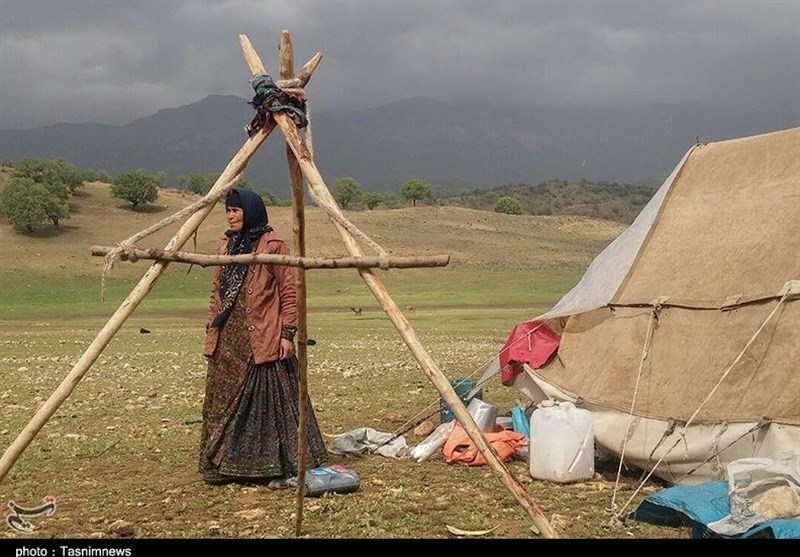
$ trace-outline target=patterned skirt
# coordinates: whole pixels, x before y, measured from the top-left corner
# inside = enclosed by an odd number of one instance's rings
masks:
[[[206,476],[227,476],[252,479],[263,479],[293,476],[297,474],[297,459],[299,410],[297,357],[257,365],[253,362],[243,305],[238,300],[220,335],[214,356],[209,358],[203,412],[199,470]],[[307,469],[320,466],[327,461],[327,451],[309,399],[307,399]]]

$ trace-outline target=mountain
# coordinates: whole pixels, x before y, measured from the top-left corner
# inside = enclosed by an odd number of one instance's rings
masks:
[[[733,112],[696,105],[656,105],[614,109],[550,107],[526,108],[480,103],[448,103],[422,98],[411,98],[385,105],[346,113],[312,112],[315,161],[327,182],[350,175],[372,191],[396,191],[399,184],[411,177],[464,189],[510,183],[535,183],[553,178],[580,180],[652,183],[669,173],[698,136],[702,143],[800,126],[800,115],[771,112]],[[243,98],[217,95],[177,108],[166,109],[123,126],[92,124],[60,124],[34,129],[0,131],[0,159],[18,160],[24,157],[65,158],[79,168],[105,169],[113,175],[139,168],[167,172],[167,184],[175,184],[180,174],[220,172],[247,138],[243,128],[255,113]],[[289,192],[283,143],[277,131],[248,166],[247,178],[258,188],[267,187],[284,198]]]

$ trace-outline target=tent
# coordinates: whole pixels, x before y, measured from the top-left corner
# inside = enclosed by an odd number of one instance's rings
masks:
[[[547,313],[516,327],[484,378],[501,371],[504,384],[520,389],[536,403],[546,398],[574,401],[593,412],[596,448],[675,484],[691,484],[725,477],[725,464],[743,457],[781,458],[800,451],[800,127],[762,135],[693,146],[630,227],[592,261],[581,281]]]

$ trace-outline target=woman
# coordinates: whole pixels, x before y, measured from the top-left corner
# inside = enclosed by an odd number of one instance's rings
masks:
[[[207,321],[204,354],[208,359],[199,468],[206,483],[219,484],[239,480],[271,480],[270,487],[283,487],[286,479],[297,474],[296,456],[299,409],[297,363],[293,341],[297,322],[295,287],[292,268],[280,265],[260,264],[217,267],[214,273]],[[229,229],[219,243],[217,252],[223,254],[267,253],[289,254],[288,248],[269,225],[265,206],[260,196],[245,189],[233,189],[226,198],[225,207]],[[327,460],[327,452],[309,400],[307,406],[308,468],[320,466]]]

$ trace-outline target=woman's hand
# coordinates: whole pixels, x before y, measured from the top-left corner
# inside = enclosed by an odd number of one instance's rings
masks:
[[[280,350],[279,359],[283,360],[291,358],[295,353],[295,346],[293,341],[281,337],[280,344]]]

